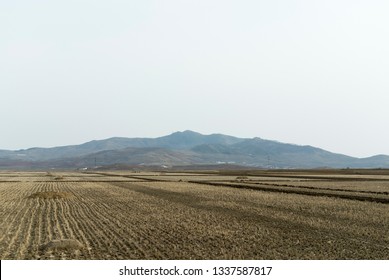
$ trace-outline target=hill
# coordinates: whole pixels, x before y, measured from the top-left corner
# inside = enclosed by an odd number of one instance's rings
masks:
[[[214,166],[220,164],[225,164],[261,168],[317,168],[321,167],[332,168],[389,168],[389,155],[378,155],[361,159],[340,154],[332,153],[316,147],[297,145],[262,139],[257,137],[250,139],[218,134],[205,135],[188,130],[181,132],[176,132],[169,135],[155,138],[133,138],[115,137],[103,140],[96,140],[78,145],[74,145],[50,148],[33,148],[14,151],[0,150],[0,169],[33,169],[64,168],[68,169],[81,168],[93,168],[97,166],[130,165],[164,166],[169,167],[178,166],[205,165]]]

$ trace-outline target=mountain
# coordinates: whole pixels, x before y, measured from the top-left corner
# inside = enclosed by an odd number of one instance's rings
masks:
[[[389,155],[378,155],[361,159],[334,153],[315,147],[290,144],[258,138],[246,139],[220,134],[205,135],[187,130],[182,132],[175,132],[169,135],[155,138],[132,138],[116,137],[103,140],[95,140],[83,144],[49,148],[33,148],[14,151],[0,150],[0,169],[32,169],[63,168],[70,169],[100,166],[121,165],[174,166],[211,165],[220,164],[241,165],[249,167],[272,168],[316,168],[320,167],[337,168],[389,168]]]
[[[0,159],[4,158],[12,160],[44,161],[61,158],[69,158],[82,156],[102,151],[117,150],[130,147],[135,148],[152,148],[156,147],[169,148],[176,150],[181,149],[189,149],[194,146],[204,144],[221,143],[226,145],[240,142],[241,139],[234,137],[220,134],[204,135],[188,130],[183,132],[176,132],[170,135],[156,138],[131,138],[115,137],[103,140],[95,140],[79,145],[74,145],[50,148],[33,148],[15,151],[0,150]]]

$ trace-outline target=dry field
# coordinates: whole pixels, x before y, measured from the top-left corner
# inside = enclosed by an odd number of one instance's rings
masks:
[[[0,177],[0,259],[239,259],[389,259],[389,177],[381,174],[372,175],[324,174],[326,175],[284,173],[272,174],[218,174],[214,172],[198,174],[192,173],[158,173],[105,172],[95,173],[1,172]]]

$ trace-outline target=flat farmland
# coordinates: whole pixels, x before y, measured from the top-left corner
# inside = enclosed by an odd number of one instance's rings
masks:
[[[201,173],[137,172],[106,172],[89,173],[67,172],[0,172],[0,259],[237,259],[389,259],[389,177],[381,174],[373,175],[324,174],[280,173],[276,174],[246,173],[227,174],[215,172]]]

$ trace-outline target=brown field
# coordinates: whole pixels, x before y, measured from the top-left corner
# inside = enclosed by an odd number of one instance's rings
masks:
[[[389,259],[389,176],[383,172],[369,173],[295,171],[281,172],[238,172],[179,173],[155,172],[151,173],[107,172],[96,173],[34,172],[0,172],[0,259],[234,259]]]

